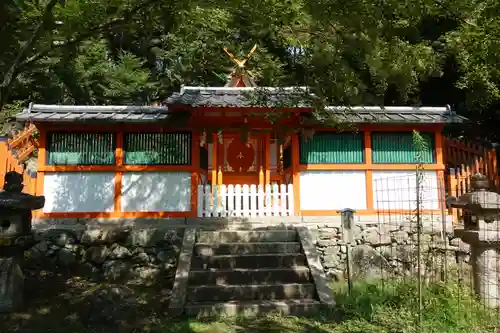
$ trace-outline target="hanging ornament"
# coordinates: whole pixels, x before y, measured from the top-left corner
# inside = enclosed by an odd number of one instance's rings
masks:
[[[219,144],[223,144],[223,139],[222,130],[219,130],[217,133],[218,140]]]
[[[200,137],[200,147],[206,146],[205,145],[207,142],[207,135],[206,131],[203,131]]]
[[[279,173],[282,174],[284,170],[284,161],[283,146],[281,143],[279,146],[279,164],[278,169],[279,167]]]

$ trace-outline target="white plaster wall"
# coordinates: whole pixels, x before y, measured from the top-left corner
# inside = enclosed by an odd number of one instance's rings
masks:
[[[121,209],[125,212],[185,212],[191,210],[191,173],[187,172],[128,172],[123,174],[122,185],[122,190]]]
[[[46,201],[43,211],[47,213],[60,212],[112,212],[114,209],[114,173],[104,172],[61,172],[57,173],[45,173],[44,180],[44,193]]]
[[[305,171],[300,173],[300,202],[301,210],[338,210],[346,208],[359,209],[366,209],[366,176],[364,171]]]
[[[373,171],[374,208],[386,210],[412,210],[416,209],[417,201],[417,184],[416,171]],[[436,171],[422,171],[423,178],[420,187],[421,209],[439,209],[439,195],[438,188],[439,189]]]

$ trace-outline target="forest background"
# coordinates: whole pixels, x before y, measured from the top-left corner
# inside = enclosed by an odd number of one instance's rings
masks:
[[[9,118],[31,102],[92,105],[123,104],[147,105],[161,102],[182,85],[199,86],[223,86],[233,64],[221,49],[226,46],[238,57],[244,56],[256,43],[259,48],[247,65],[261,86],[308,86],[326,105],[403,105],[450,106],[460,114],[470,119],[470,123],[452,134],[498,143],[500,134],[496,129],[500,122],[500,2],[496,0],[168,0],[4,0],[0,6],[0,123],[7,132]]]

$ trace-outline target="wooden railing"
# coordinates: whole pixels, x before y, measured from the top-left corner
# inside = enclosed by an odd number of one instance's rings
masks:
[[[459,140],[446,138],[444,144],[444,157],[447,169],[445,179],[445,186],[447,195],[458,197],[470,191],[470,180],[472,175],[479,172],[488,177],[491,191],[500,192],[500,177],[497,161],[497,153],[494,148],[486,147],[480,144]],[[456,209],[450,209],[449,212],[453,217],[454,223],[460,223],[462,219],[460,210]]]
[[[37,130],[33,124],[28,124],[20,132],[15,134],[13,138],[8,139],[8,137],[0,138],[0,186],[3,187],[5,174],[10,171],[15,171],[23,175],[24,185],[23,193],[36,194],[36,172],[30,172],[26,169],[24,164],[25,160],[32,156],[38,147],[38,142],[35,137]]]
[[[15,171],[22,174],[23,178],[24,187],[23,192],[34,195],[36,192],[36,184],[37,180],[35,172],[31,173],[24,166],[14,155],[9,148],[7,138],[0,138],[0,188],[3,188],[5,174],[10,171]]]
[[[35,135],[37,132],[37,128],[32,124],[27,124],[22,131],[16,134],[13,138],[8,140],[8,145],[9,151],[11,151],[15,158],[21,162],[23,161],[32,155],[38,147],[38,142],[35,137]]]
[[[198,217],[237,217],[260,216],[294,216],[293,191],[293,185],[269,185],[264,186],[251,184],[253,185],[217,185],[213,186],[209,185],[198,185]]]

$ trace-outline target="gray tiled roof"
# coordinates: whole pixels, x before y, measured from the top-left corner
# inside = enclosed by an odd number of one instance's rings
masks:
[[[274,107],[283,106],[287,103],[292,107],[309,107],[303,101],[303,96],[306,90],[302,87],[284,88],[273,88],[267,87],[247,88],[225,87],[183,87],[179,93],[173,93],[164,103],[168,105],[178,105],[196,107],[248,107],[252,106],[259,107]]]
[[[194,107],[234,107],[265,106],[270,107],[283,105],[282,101],[286,100],[293,105],[288,107],[308,108],[310,106],[300,100],[306,90],[302,88],[220,88],[184,87],[180,93],[175,93],[166,100],[166,105],[180,105]],[[370,107],[357,106],[353,107],[327,107],[326,112],[335,115],[339,122],[356,123],[418,123],[422,124],[443,123],[462,123],[468,119],[458,115],[448,107]],[[257,92],[262,89],[255,99],[248,100],[247,96],[253,91]],[[261,105],[255,103],[262,100]]]
[[[137,106],[77,106],[55,105],[48,105],[32,104],[29,108],[25,109],[20,113],[15,116],[16,120],[21,121],[52,122],[83,122],[87,121],[136,122],[153,122],[165,120],[171,117],[172,113],[165,107]]]
[[[339,122],[356,123],[360,124],[365,123],[393,123],[391,124],[406,123],[433,124],[440,123],[449,124],[466,122],[467,118],[458,115],[448,107],[383,107],[357,106],[355,107],[327,107],[327,112],[335,115]]]
[[[129,122],[133,123],[166,121],[178,112],[169,111],[167,107],[137,106],[72,106],[31,104],[30,107],[14,117],[19,121],[50,122],[84,122],[88,121],[105,122]],[[260,88],[263,94],[257,93],[255,99],[248,100],[246,92],[253,92],[254,88],[213,88],[185,87],[167,99],[166,104],[171,106],[178,105],[193,107],[234,107],[257,106],[256,102],[260,101],[262,106],[272,107],[309,108],[302,100],[305,92],[304,88]],[[441,123],[464,123],[467,119],[458,115],[448,107],[386,107],[357,106],[353,107],[327,107],[325,113],[332,113],[339,122],[362,124],[362,123],[370,123],[402,124],[407,123],[432,124]]]

